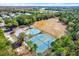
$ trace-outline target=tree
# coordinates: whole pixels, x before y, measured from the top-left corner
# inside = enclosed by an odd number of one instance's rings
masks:
[[[54,53],[54,55],[67,55],[71,54],[71,50],[74,50],[72,49],[74,46],[74,44],[71,37],[69,36],[66,36],[62,37],[57,40],[56,40],[54,44],[52,44],[52,53]]]
[[[32,41],[27,41],[28,46],[30,47],[30,51],[33,52],[35,52],[36,54],[37,45],[32,43]]]
[[[29,44],[27,45],[31,47],[32,45],[32,40],[31,42],[30,40],[25,43]]]
[[[5,20],[5,24],[11,23],[12,20],[10,19],[5,19],[4,22]]]
[[[16,16],[14,19],[20,24],[18,25],[27,25],[31,24],[33,19],[32,18],[31,16],[23,15],[18,15],[20,16]]]
[[[8,45],[6,38],[5,39],[4,33],[2,29],[0,29],[0,49],[1,49],[5,47],[6,47],[7,43]]]
[[[8,39],[6,39],[6,36],[5,38],[4,33],[2,29],[0,29],[0,56],[8,56],[6,55],[10,56],[8,55],[12,56],[10,55],[16,55],[16,53],[12,50],[9,42],[8,43]]]
[[[25,36],[26,36],[25,33],[23,33],[23,32],[19,34],[19,40],[22,42],[23,41]]]
[[[30,19],[25,19],[26,25],[28,25],[32,23],[32,20]]]
[[[17,27],[19,25],[17,21],[16,20],[12,20],[12,25],[13,27]]]
[[[0,24],[1,22],[2,24],[3,20],[0,16]]]
[[[10,28],[12,25],[12,23],[7,23],[6,26],[6,28]]]
[[[36,54],[37,45],[35,44],[34,43],[32,49]]]
[[[4,21],[6,25],[6,28],[10,28],[12,25],[12,20],[11,19],[7,19]]]

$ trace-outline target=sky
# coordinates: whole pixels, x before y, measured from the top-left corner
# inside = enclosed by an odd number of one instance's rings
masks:
[[[79,3],[0,3],[0,6],[79,6]]]
[[[46,5],[50,6],[55,5],[59,6],[66,5],[75,6],[79,6],[79,0],[0,0],[0,6],[24,6],[28,5],[26,6],[31,5],[29,6],[35,5]],[[76,4],[65,4],[66,3],[78,3]],[[61,4],[62,2],[63,4]],[[43,4],[41,4],[41,3],[42,3]],[[45,4],[45,3],[46,3],[47,4]]]
[[[79,1],[79,0],[0,0],[0,3],[78,3]]]

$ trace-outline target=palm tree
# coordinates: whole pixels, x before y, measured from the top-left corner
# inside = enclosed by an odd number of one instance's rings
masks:
[[[33,44],[32,51],[36,53],[34,54],[36,54],[37,45],[35,44]]]
[[[19,34],[20,43],[21,42],[23,41],[25,36],[26,36],[25,33],[24,34],[23,32]]]

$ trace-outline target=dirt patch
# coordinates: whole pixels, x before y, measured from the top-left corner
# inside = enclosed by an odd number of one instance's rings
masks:
[[[47,20],[45,20],[39,21],[34,23],[33,26],[34,27],[39,29],[52,35],[56,37],[60,37],[65,34],[66,29],[66,25],[63,25],[59,20],[59,18],[55,17],[57,18],[51,18]]]
[[[15,49],[15,50],[17,53],[17,55],[22,56],[34,56],[34,54],[28,50],[28,47],[22,45],[21,47]]]

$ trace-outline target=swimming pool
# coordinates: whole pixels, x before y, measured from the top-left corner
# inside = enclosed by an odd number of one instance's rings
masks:
[[[31,28],[33,29],[29,29],[24,33],[27,35],[31,34],[29,35],[35,35],[40,33],[41,31],[39,29]]]
[[[51,47],[51,43],[55,41],[55,38],[50,35],[46,34],[39,34],[30,39],[32,42],[32,43],[37,45],[36,53],[43,53],[47,50],[48,50],[49,47]]]

